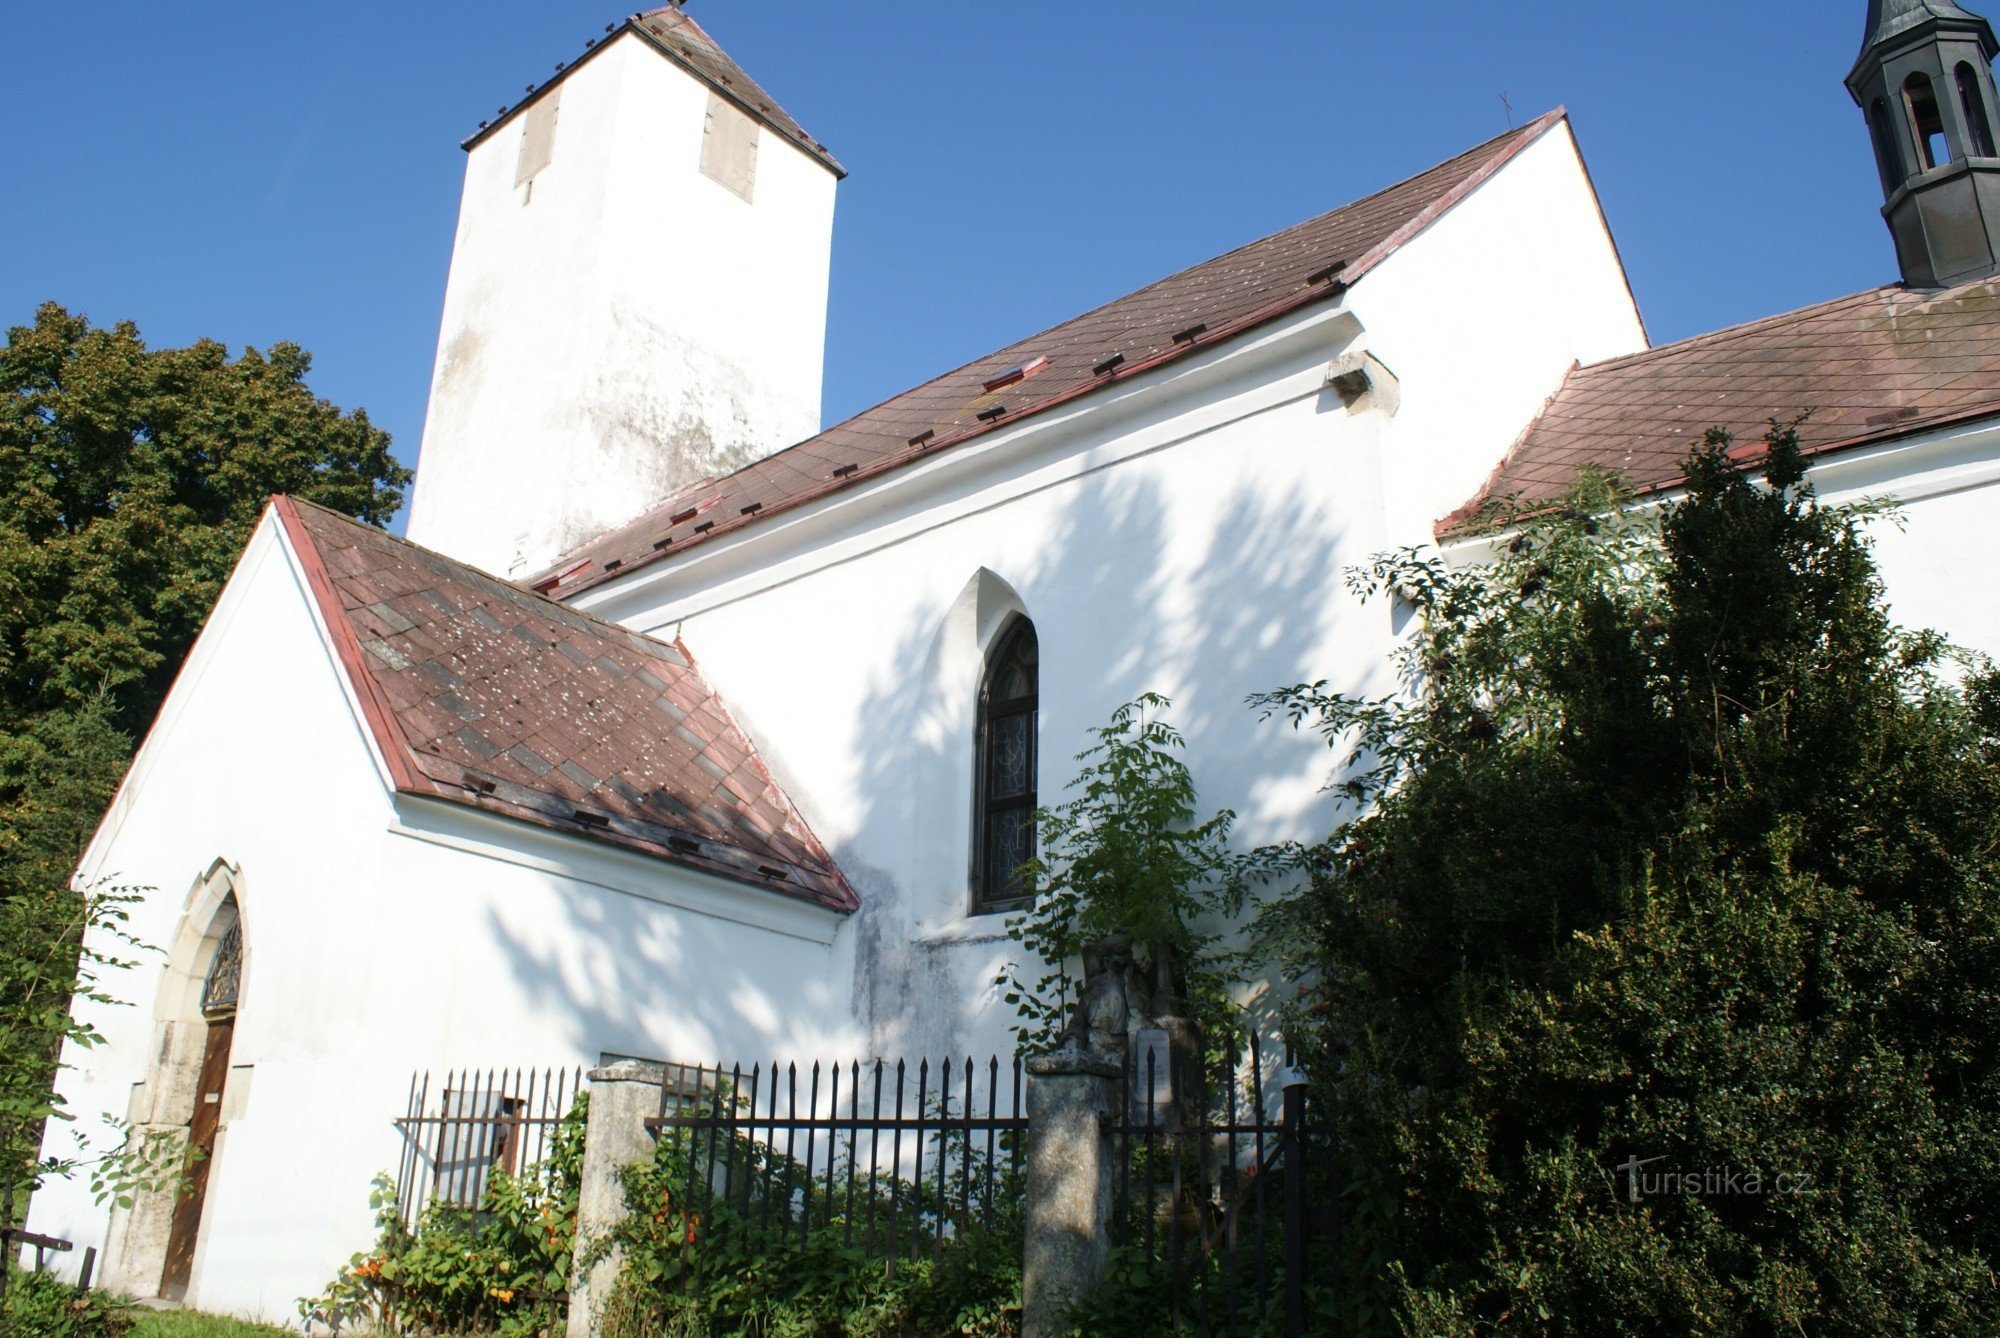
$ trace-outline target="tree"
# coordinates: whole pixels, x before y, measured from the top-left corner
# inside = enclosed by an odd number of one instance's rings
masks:
[[[287,492],[380,524],[394,514],[410,476],[389,454],[390,439],[360,412],[339,409],[307,389],[310,356],[292,343],[231,357],[212,340],[177,349],[148,349],[130,322],[100,330],[51,302],[0,347],[0,941],[0,957],[21,963],[68,956],[57,975],[73,973],[77,933],[89,916],[65,888],[84,845],[226,578],[270,493]],[[61,1038],[39,971],[34,989],[21,979],[0,979],[0,1067],[12,1074],[46,1072]],[[35,1120],[24,1120],[0,1149],[4,1178],[17,1178],[34,1157]]]
[[[1496,561],[1460,571],[1413,551],[1381,557],[1360,583],[1413,602],[1424,616],[1403,661],[1408,693],[1361,700],[1302,684],[1262,700],[1345,751],[1362,816],[1314,848],[1283,853],[1302,888],[1266,921],[1314,980],[1308,1029],[1315,1097],[1335,1114],[1346,1157],[1343,1311],[1349,1332],[1968,1332],[2000,1328],[2000,1226],[1984,1206],[2000,1188],[2000,679],[1955,658],[1941,638],[1892,625],[1859,513],[1817,504],[1793,433],[1773,427],[1760,487],[1715,433],[1689,458],[1686,498],[1647,519],[1609,479],[1589,478],[1552,514],[1506,517]]]
[[[1037,893],[1031,908],[1008,921],[1009,934],[1044,973],[1031,983],[1021,977],[1022,962],[1009,962],[994,983],[1021,1019],[1014,1033],[1029,1053],[1053,1051],[1073,1025],[1089,959],[1111,943],[1130,961],[1134,990],[1128,1006],[1144,1018],[1183,1014],[1211,1033],[1230,1013],[1228,955],[1218,950],[1217,932],[1241,905],[1241,884],[1226,842],[1234,814],[1224,809],[1201,821],[1193,776],[1180,756],[1185,741],[1164,719],[1171,702],[1150,692],[1116,709],[1076,759],[1082,766],[1062,803],[1036,812],[1039,853],[1017,875]]]

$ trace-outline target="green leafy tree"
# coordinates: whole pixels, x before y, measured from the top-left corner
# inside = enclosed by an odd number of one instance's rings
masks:
[[[179,349],[150,349],[129,322],[104,329],[49,303],[0,347],[0,959],[48,963],[57,977],[73,973],[77,936],[89,914],[64,888],[91,832],[271,493],[287,492],[380,524],[395,512],[410,475],[389,455],[389,439],[359,411],[343,411],[308,390],[309,355],[291,343],[230,358],[226,347],[208,340]],[[66,1012],[43,1007],[43,975],[0,975],[0,1069],[10,1086],[42,1087],[68,1028]],[[0,1182],[19,1185],[31,1178],[39,1130],[17,1107],[0,1132]]]
[[[1233,1011],[1227,993],[1230,959],[1218,946],[1218,930],[1241,907],[1241,885],[1226,841],[1234,815],[1225,809],[1200,820],[1194,779],[1180,755],[1185,743],[1164,717],[1172,703],[1155,693],[1120,706],[1076,759],[1082,765],[1063,802],[1036,813],[1040,855],[1025,864],[1018,877],[1037,891],[1033,906],[1008,922],[1009,934],[1043,973],[1031,980],[1022,976],[1023,962],[1009,962],[995,982],[1021,1019],[1014,1031],[1031,1054],[1056,1048],[1083,983],[1079,971],[1085,952],[1115,938],[1128,947],[1144,989],[1130,1002],[1136,1010],[1151,1002],[1180,1009],[1212,1031]]]
[[[1561,510],[1513,519],[1497,561],[1460,570],[1410,551],[1382,557],[1360,583],[1414,603],[1424,616],[1404,661],[1409,694],[1365,701],[1304,684],[1264,700],[1347,753],[1346,785],[1367,810],[1322,845],[1280,858],[1304,886],[1267,921],[1315,980],[1310,1073],[1347,1151],[1343,1279],[1337,1319],[1349,1332],[1926,1333],[2000,1330],[1993,1201],[2000,1175],[2000,681],[1889,619],[1859,513],[1816,503],[1793,432],[1773,429],[1761,486],[1714,433],[1689,459],[1686,498],[1647,519],[1609,479],[1586,479]]]

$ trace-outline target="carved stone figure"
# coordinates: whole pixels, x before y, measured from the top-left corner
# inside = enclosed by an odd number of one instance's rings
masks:
[[[1131,949],[1122,935],[1113,935],[1084,951],[1084,978],[1077,1003],[1065,1031],[1063,1049],[1074,1049],[1117,1064],[1126,1051],[1130,1017],[1130,993],[1129,974],[1132,963]]]

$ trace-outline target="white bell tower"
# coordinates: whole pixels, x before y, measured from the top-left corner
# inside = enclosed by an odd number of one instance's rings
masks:
[[[408,530],[409,538],[505,577],[527,576],[687,484],[732,470],[818,432],[835,185],[844,171],[676,5],[631,18],[472,138]]]

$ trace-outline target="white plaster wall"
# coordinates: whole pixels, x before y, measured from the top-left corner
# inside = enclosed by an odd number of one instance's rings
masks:
[[[1079,478],[1054,461],[1048,486],[966,514],[784,585],[692,616],[682,629],[711,678],[787,781],[862,897],[863,909],[842,938],[853,965],[851,1050],[916,1056],[1005,1050],[1009,1015],[986,988],[1008,951],[998,918],[966,919],[974,702],[981,652],[1010,608],[1028,613],[1038,628],[1042,680],[1040,793],[1051,801],[1076,770],[1072,757],[1115,707],[1148,690],[1170,695],[1207,805],[1239,810],[1248,839],[1305,834],[1325,824],[1324,750],[1278,726],[1259,726],[1242,702],[1246,694],[1330,672],[1358,685],[1372,683],[1388,629],[1385,610],[1358,608],[1340,587],[1341,568],[1380,546],[1374,424],[1351,418],[1308,382],[1304,395],[1158,452]]]
[[[726,471],[817,431],[835,178],[828,168],[768,130],[761,130],[754,203],[744,201],[698,171],[708,95],[707,87],[628,31],[563,76],[553,159],[528,187],[514,184],[526,115],[518,115],[470,152],[408,533],[418,541],[501,575],[535,570],[695,479]]]
[[[1991,420],[1925,434],[1883,446],[1833,457],[1811,469],[1809,477],[1823,500],[1834,503],[1887,502],[1894,510],[1871,520],[1867,526],[1892,615],[1903,627],[1935,629],[1969,650],[2000,657],[2000,608],[1990,594],[2000,583],[2000,550],[1994,542],[1994,516],[2000,513],[2000,427]]]
[[[388,796],[288,555],[268,518],[251,544],[86,861],[84,875],[157,888],[134,912],[130,929],[148,944],[172,943],[190,886],[220,855],[239,869],[246,964],[222,1131],[213,1163],[189,1302],[204,1309],[284,1321],[372,1236],[368,1182],[397,1165],[401,1144],[391,1122],[403,1113],[412,1071],[460,1066],[592,1065],[604,1053],[752,1062],[822,1055],[842,1010],[828,979],[835,914],[790,899],[436,803]],[[81,1129],[99,1129],[101,1113],[125,1117],[157,1045],[151,1012],[163,969],[156,955],[106,982],[130,1007],[85,1009],[108,1043],[68,1054],[61,1086]],[[108,1216],[78,1183],[56,1181],[33,1199],[31,1227],[77,1242],[63,1264],[73,1273],[86,1246],[105,1247]],[[111,1279],[125,1290],[150,1295],[156,1276]],[[57,1131],[48,1149],[68,1151],[69,1135]]]
[[[385,856],[383,894],[395,902],[396,939],[377,948],[382,976],[410,1006],[400,1070],[405,1083],[414,1066],[441,1062],[504,1065],[568,1061],[594,1064],[605,1053],[690,1062],[757,1062],[818,1056],[840,1023],[829,979],[829,948],[840,916],[791,898],[436,803],[405,799]]]
[[[266,1268],[304,1230],[328,1239],[367,1225],[366,1203],[321,1202],[310,1222],[284,1225],[298,1181],[340,1161],[346,1148],[318,1126],[342,1100],[361,1050],[353,1038],[366,1033],[379,836],[390,810],[364,743],[333,676],[295,574],[267,516],[191,656],[88,855],[81,877],[155,889],[132,913],[131,933],[160,948],[173,942],[190,886],[220,857],[241,869],[245,967],[227,1107],[239,1113],[222,1131],[207,1193],[211,1221],[225,1225],[202,1236],[191,1300],[219,1308],[284,1314],[306,1279],[294,1268]],[[104,982],[127,1006],[83,1009],[108,1042],[92,1051],[69,1051],[59,1084],[82,1130],[98,1131],[101,1113],[127,1118],[135,1084],[146,1076],[156,1040],[152,1015],[162,972],[158,954]],[[35,1196],[29,1218],[34,1228],[78,1243],[64,1266],[74,1269],[84,1246],[105,1246],[106,1215],[76,1183],[56,1182]],[[212,1277],[207,1266],[219,1239],[234,1241],[224,1277]],[[67,1132],[51,1129],[49,1150],[66,1150]],[[116,1280],[150,1293],[158,1278]],[[274,1155],[244,1156],[260,1146]]]
[[[1433,524],[1475,496],[1575,362],[1587,363],[1644,349],[1648,344],[1617,254],[1566,121],[1525,149],[1500,173],[1400,250],[1359,286],[1351,302],[1370,332],[1370,348],[1399,375],[1404,396],[1384,462],[1388,527],[1399,545],[1430,542]]]
[[[1236,809],[1241,844],[1324,834],[1338,813],[1322,787],[1334,758],[1317,740],[1255,717],[1245,695],[1323,676],[1347,691],[1388,691],[1396,622],[1387,605],[1360,606],[1345,589],[1344,570],[1390,545],[1428,538],[1430,500],[1401,498],[1397,487],[1463,500],[1576,358],[1634,346],[1642,336],[1607,240],[1565,131],[1530,149],[1438,223],[1474,253],[1466,262],[1440,241],[1430,264],[1389,262],[1348,294],[1348,311],[1318,308],[1131,383],[585,595],[579,602],[637,628],[679,631],[856,886],[865,906],[835,944],[852,973],[853,1046],[865,1053],[981,1053],[1006,1046],[1009,1013],[985,988],[1008,951],[998,919],[966,917],[975,689],[981,648],[1009,609],[1025,611],[1038,626],[1042,659],[1040,796],[1053,801],[1076,768],[1072,756],[1115,706],[1147,690],[1170,695],[1205,806]],[[1401,416],[1345,406],[1323,383],[1333,356],[1364,345],[1403,375]],[[1498,366],[1471,375],[1454,365],[1477,352]],[[1546,276],[1561,270],[1571,285],[1551,303]],[[1462,492],[1450,476],[1485,451]]]
[[[1901,526],[1883,519],[1869,526],[1893,618],[1902,626],[1942,631],[1958,645],[2000,657],[2000,604],[1991,596],[2000,585],[2000,552],[1995,552],[1994,519],[2000,512],[2000,488],[1991,484],[1927,498],[1903,505]]]

